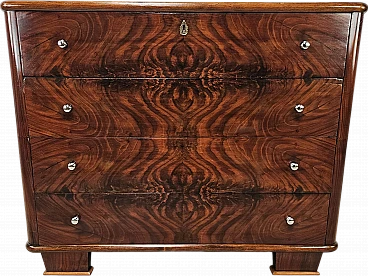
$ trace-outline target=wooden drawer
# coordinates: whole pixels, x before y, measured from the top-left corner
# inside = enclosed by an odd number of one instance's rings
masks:
[[[342,81],[333,79],[300,80],[302,79],[277,80],[173,80],[153,79],[149,80],[83,79],[26,78],[24,88],[27,110],[27,117],[31,136],[74,137],[98,136],[173,137],[255,136],[336,136],[341,99]],[[63,111],[64,104],[71,104],[73,109],[68,113]],[[301,113],[297,112],[295,108],[299,103],[305,107]]]
[[[43,138],[31,138],[31,144],[35,192],[59,193],[98,192],[126,193],[159,192],[236,192],[278,193],[287,192],[297,193],[314,192],[330,192],[335,150],[335,138],[266,138],[254,137],[252,138],[241,138],[159,139],[94,138],[63,139]],[[291,161],[299,164],[298,170],[294,171],[290,168]],[[68,170],[68,163],[73,161],[77,164],[74,170]]]
[[[155,244],[190,243],[243,243],[324,245],[328,211],[329,195],[321,194],[296,195],[288,194],[243,194],[231,195],[219,194],[201,195],[167,194],[121,194],[117,195],[95,194],[55,194],[51,195],[43,194],[38,194],[36,198],[39,238],[40,245],[85,244],[142,244],[151,243]],[[287,216],[292,216],[296,222],[292,225],[288,225],[285,220]],[[79,223],[74,226],[71,222],[71,218],[79,215]]]
[[[188,13],[133,13],[111,12],[43,12],[25,11],[17,13],[23,70],[25,76],[114,77],[177,77],[194,78],[255,77],[259,78],[270,77],[290,78],[331,77],[344,77],[344,71],[350,20],[350,13]],[[181,35],[179,29],[184,19],[188,27],[188,35]],[[301,49],[300,45],[305,39],[311,46],[306,50]],[[64,39],[67,43],[67,48],[59,48],[58,41]]]

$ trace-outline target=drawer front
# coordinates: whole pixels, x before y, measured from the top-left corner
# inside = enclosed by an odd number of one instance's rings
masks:
[[[286,194],[253,194],[233,195],[215,194],[204,196],[195,195],[191,196],[180,194],[124,194],[116,195],[80,194],[76,195],[68,194],[39,194],[36,198],[39,238],[39,245],[88,244],[141,244],[152,243],[156,244],[187,243],[246,243],[324,245],[328,211],[329,195],[319,194],[298,195]],[[288,225],[285,221],[288,216],[294,217],[294,225]],[[72,224],[71,219],[77,215],[79,219],[77,224]]]
[[[198,13],[172,13],[168,14],[152,13],[88,12],[17,12],[17,17],[20,39],[23,70],[26,76],[120,77],[176,77],[195,78],[254,77],[306,78],[313,77],[343,77],[350,20],[350,13]],[[308,41],[310,45],[308,49],[301,49],[302,41]],[[186,35],[181,34],[180,29],[186,29],[183,20],[189,29]]]
[[[34,185],[36,192],[59,193],[75,193],[82,192],[90,193],[105,192],[132,193],[193,192],[234,192],[279,193],[330,192],[335,150],[335,139],[329,138],[255,138],[241,138],[161,139],[88,138],[69,139],[31,138],[32,160],[34,176]],[[291,163],[297,164],[291,170]]]
[[[308,81],[299,79],[279,80],[167,80],[160,79],[142,80],[81,79],[26,78],[24,89],[30,135],[34,137],[41,136],[64,137],[108,136],[119,137],[184,137],[247,136],[336,136],[341,98],[342,80],[317,79]],[[70,103],[72,110],[63,111],[63,106]],[[304,110],[296,110],[296,105],[302,105]]]

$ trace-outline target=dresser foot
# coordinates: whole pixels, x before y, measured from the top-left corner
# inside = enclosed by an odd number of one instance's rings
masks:
[[[321,273],[318,271],[290,271],[292,270],[286,271],[287,270],[282,271],[278,270],[277,271],[272,267],[274,266],[270,265],[270,271],[272,276],[321,276]]]
[[[93,268],[91,265],[91,252],[48,252],[46,253],[41,253],[45,266],[46,270],[43,275],[91,275]]]
[[[42,276],[92,276],[93,268],[92,266],[89,270],[89,271],[53,271],[47,271],[46,269],[42,272]]]
[[[319,275],[318,268],[322,255],[322,253],[277,253],[273,252],[273,264],[270,268],[273,275]]]

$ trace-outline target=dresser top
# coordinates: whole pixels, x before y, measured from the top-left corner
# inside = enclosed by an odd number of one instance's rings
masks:
[[[366,4],[362,3],[343,2],[319,3],[276,3],[234,2],[144,2],[107,1],[106,1],[4,1],[1,6],[3,10],[30,10],[53,11],[139,11],[183,12],[365,12],[367,8]]]

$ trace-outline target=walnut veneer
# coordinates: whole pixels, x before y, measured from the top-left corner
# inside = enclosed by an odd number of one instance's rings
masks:
[[[88,275],[92,273],[91,251],[273,251],[272,274],[316,274],[322,253],[334,251],[337,247],[335,239],[361,25],[366,6],[361,3],[166,3],[39,1],[7,1],[2,4],[6,17],[28,230],[28,250],[42,253],[47,275]]]

